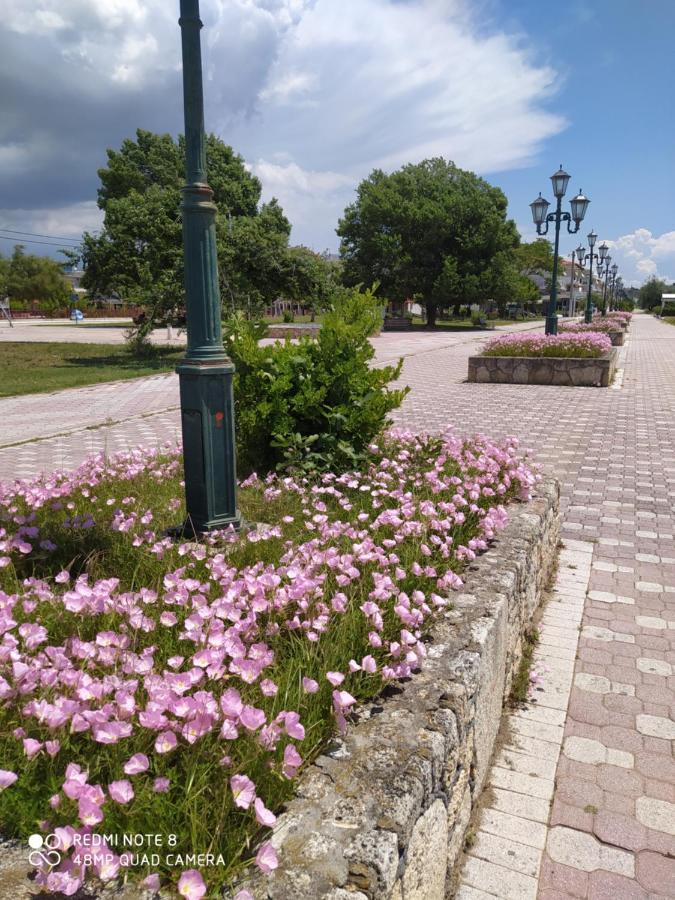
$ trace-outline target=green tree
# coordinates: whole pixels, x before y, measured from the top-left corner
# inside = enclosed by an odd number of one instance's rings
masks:
[[[340,265],[335,261],[331,261],[324,256],[302,245],[289,247],[286,259],[286,269],[284,274],[283,297],[293,301],[310,310],[313,320],[317,313],[327,308],[333,298],[336,285],[340,284]]]
[[[554,257],[551,242],[545,238],[539,238],[532,242],[521,243],[514,251],[514,256],[520,272],[524,275],[540,274],[550,279],[552,275]]]
[[[661,295],[667,291],[667,286],[665,281],[653,277],[640,287],[638,294],[638,305],[645,310],[650,310],[661,305],[662,300]]]
[[[126,139],[119,150],[108,150],[108,165],[99,170],[98,206],[104,211],[104,228],[99,236],[85,234],[83,240],[84,286],[94,293],[108,293],[115,290],[124,298],[143,305],[149,313],[143,330],[148,331],[156,321],[173,320],[184,311],[182,243],[180,201],[184,175],[185,144],[182,135],[176,142],[169,134],[159,135],[138,129],[135,140]],[[276,296],[291,227],[275,199],[259,208],[261,183],[248,172],[241,157],[214,135],[208,135],[206,145],[208,178],[218,210],[217,243],[224,303],[239,308],[257,310]]]
[[[16,245],[11,258],[3,265],[4,273],[0,278],[4,279],[4,293],[12,300],[23,302],[37,302],[43,310],[47,311],[68,305],[70,294],[70,287],[59,264],[52,259],[25,253],[23,245]]]
[[[383,295],[399,301],[416,295],[425,306],[428,325],[435,325],[437,308],[482,299],[485,275],[495,254],[518,246],[519,240],[515,224],[506,218],[507,201],[502,191],[470,172],[459,169],[451,162],[438,158],[408,165],[389,175],[377,169],[359,185],[355,202],[346,209],[337,230],[341,240],[340,252],[344,263],[344,281],[349,285],[379,281]]]

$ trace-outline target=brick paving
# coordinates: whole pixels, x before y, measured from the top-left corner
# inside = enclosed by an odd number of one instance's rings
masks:
[[[533,774],[518,772],[515,749],[492,792],[519,796],[493,812],[491,831],[473,865],[490,876],[481,887],[467,884],[464,898],[529,897],[537,880],[537,900],[559,900],[563,898],[659,900],[675,899],[675,481],[675,329],[648,316],[635,316],[626,346],[620,349],[620,378],[616,389],[465,384],[467,358],[485,335],[383,335],[376,343],[380,364],[405,353],[402,381],[413,389],[395,418],[408,427],[432,431],[451,422],[461,434],[518,435],[545,469],[562,481],[563,533],[569,551],[584,545],[591,550],[574,670],[564,664],[570,638],[558,635],[563,644],[545,643],[550,690],[565,691],[561,670],[571,676],[568,707],[547,714],[552,721],[520,725],[520,732],[539,741],[536,746],[542,765]],[[135,405],[124,410],[127,421],[86,432],[73,428],[71,435],[0,449],[0,478],[19,474],[16,462],[23,460],[23,476],[52,466],[60,453],[69,467],[107,440],[111,450],[122,444],[175,439],[179,426],[175,410],[155,408],[147,418],[141,389]],[[530,843],[520,840],[514,824],[499,817],[498,812],[548,826],[542,854],[542,830],[532,826]],[[554,776],[546,761],[556,738],[561,744]],[[174,376],[164,376],[166,397],[175,396]],[[549,621],[552,636],[566,623]],[[516,848],[498,841],[506,835]],[[49,403],[63,405],[53,394]]]

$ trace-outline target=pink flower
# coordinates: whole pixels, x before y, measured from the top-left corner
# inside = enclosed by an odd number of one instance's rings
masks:
[[[145,878],[141,883],[141,887],[146,890],[155,892],[159,890],[160,884],[160,879],[158,874],[154,873]]]
[[[260,846],[255,859],[255,863],[264,874],[269,874],[278,867],[278,858],[275,850],[270,842],[266,842]]]
[[[132,800],[134,796],[133,788],[131,784],[127,779],[111,782],[108,786],[109,793],[112,799],[121,804],[126,804]]]
[[[234,799],[235,805],[247,810],[255,798],[255,785],[246,775],[233,775],[230,780],[230,784]]]
[[[39,753],[43,746],[43,743],[33,739],[28,738],[23,740],[24,751],[28,759],[32,759],[36,755]]]
[[[343,682],[345,677],[342,673],[328,671],[326,674],[327,679],[335,688]]]
[[[196,870],[186,870],[180,877],[178,883],[178,891],[179,895],[187,900],[200,900],[206,893],[206,886],[200,873]]]
[[[8,770],[4,770],[0,769],[0,791],[10,786],[17,781],[18,775]]]
[[[302,682],[303,689],[306,693],[311,694],[315,693],[319,690],[319,686],[317,682],[311,678],[303,677]]]
[[[272,696],[276,695],[278,691],[278,687],[274,682],[269,679],[265,679],[260,682],[260,688],[262,692],[265,696]]]
[[[163,793],[168,792],[170,785],[170,779],[165,777],[156,777],[153,783],[153,791],[157,793]]]
[[[84,825],[94,826],[103,820],[103,813],[98,805],[91,800],[85,797],[81,797],[78,802],[78,814],[81,821]]]
[[[136,753],[124,764],[124,770],[125,774],[132,775],[141,773],[145,771],[149,768],[149,761],[147,756],[141,753]]]
[[[167,753],[175,749],[177,745],[177,739],[175,733],[171,731],[166,731],[159,734],[155,742],[155,749],[157,753]]]
[[[282,768],[283,775],[290,780],[295,776],[297,769],[302,763],[302,758],[296,749],[294,745],[290,744],[285,747]]]
[[[270,827],[274,825],[276,821],[276,816],[269,810],[265,807],[263,802],[260,798],[256,798],[254,805],[256,819],[260,825]]]
[[[254,900],[253,896],[247,889],[243,889],[234,896],[234,900]],[[292,517],[287,517],[290,518]]]
[[[246,705],[243,709],[240,716],[240,722],[249,730],[255,730],[261,727],[266,721],[266,717],[264,711],[260,709]]]

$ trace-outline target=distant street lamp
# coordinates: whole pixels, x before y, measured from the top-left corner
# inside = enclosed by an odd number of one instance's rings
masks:
[[[615,262],[610,269],[612,279],[611,283],[610,302],[610,310],[614,309],[615,305],[615,297],[616,279],[618,270],[618,266]]]
[[[584,217],[590,201],[581,192],[570,201],[571,213],[563,212],[561,208],[562,200],[566,192],[570,177],[561,167],[551,178],[553,193],[556,198],[556,210],[553,214],[547,212],[550,204],[540,195],[531,205],[533,220],[539,235],[547,235],[549,222],[555,222],[554,256],[550,298],[546,321],[545,334],[550,335],[557,335],[557,315],[556,311],[557,295],[557,278],[560,226],[562,221],[566,221],[568,233],[572,234],[577,232]],[[574,230],[569,226],[572,220],[575,224]]]
[[[183,189],[182,214],[187,326],[187,352],[175,370],[179,375],[187,519],[177,532],[192,535],[229,526],[239,527],[241,522],[236,500],[236,471],[232,380],[235,368],[224,350],[221,329],[221,306],[217,265],[215,220],[216,207],[212,200],[213,193],[207,182],[200,33],[199,0],[180,0],[180,20],[182,47],[186,163],[186,183]]]
[[[579,260],[579,265],[584,266],[587,260],[589,263],[587,299],[585,313],[585,323],[589,324],[592,322],[593,310],[592,296],[593,276],[593,259],[598,260],[601,266],[608,249],[607,245],[603,243],[599,248],[599,253],[595,253],[594,249],[597,239],[597,234],[592,231],[587,236],[589,252],[585,254],[585,248],[580,247],[582,254]]]
[[[598,274],[601,278],[604,274],[603,296],[602,311],[602,316],[606,316],[607,308],[607,298],[608,278],[610,270],[609,264],[611,260],[611,256],[607,254],[604,259],[603,266],[598,268]],[[602,250],[602,246],[601,244],[600,250]]]
[[[576,280],[575,257],[577,253],[577,249],[573,249],[571,257],[571,269],[568,308],[568,315],[571,317],[576,315]]]

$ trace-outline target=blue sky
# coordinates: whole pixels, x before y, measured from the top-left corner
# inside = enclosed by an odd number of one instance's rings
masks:
[[[262,181],[265,199],[277,195],[293,224],[293,239],[318,249],[337,249],[336,222],[360,180],[376,167],[387,170],[439,154],[503,187],[525,240],[534,237],[528,205],[540,190],[551,199],[549,176],[561,162],[572,175],[569,194],[582,187],[592,201],[582,235],[592,227],[609,243],[626,282],[639,284],[652,273],[675,281],[675,122],[672,115],[672,36],[675,32],[675,0],[547,0],[202,0],[207,127],[235,147]],[[76,239],[83,228],[96,229],[102,220],[96,206],[97,168],[105,163],[105,150],[141,128],[175,133],[182,129],[178,0],[5,0],[0,30],[0,227]],[[577,245],[579,237],[563,237],[563,252]],[[54,252],[44,245],[27,244],[35,252]],[[0,240],[0,251],[11,251],[11,241]]]
[[[509,196],[511,214],[522,224],[524,217],[523,208],[540,190],[552,201],[548,177],[561,161],[572,176],[569,193],[581,186],[592,201],[586,220],[604,239],[616,240],[644,228],[657,238],[675,228],[675,119],[672,114],[673,106],[672,40],[675,33],[675,4],[669,0],[603,0],[557,4],[517,0],[499,0],[494,7],[494,26],[521,32],[539,62],[549,63],[558,73],[558,91],[550,103],[568,119],[567,128],[545,143],[534,166],[497,174],[493,179]],[[662,265],[661,274],[675,275],[675,240],[670,239],[670,253],[656,256]],[[577,245],[568,236],[562,246],[568,250]],[[631,247],[641,247],[646,241],[637,239]],[[629,242],[617,252],[623,255]]]

